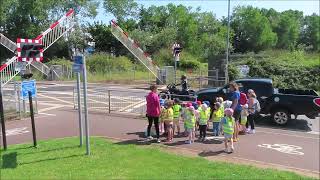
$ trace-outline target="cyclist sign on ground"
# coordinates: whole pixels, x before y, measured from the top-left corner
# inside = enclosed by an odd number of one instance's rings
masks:
[[[27,99],[28,97],[28,93],[30,90],[32,97],[36,97],[36,84],[35,80],[31,80],[29,81],[23,81],[21,84],[21,96],[23,99]]]

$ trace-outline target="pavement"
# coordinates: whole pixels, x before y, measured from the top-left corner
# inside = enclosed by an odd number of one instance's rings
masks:
[[[184,144],[186,137],[175,137],[172,143],[161,142],[164,146],[177,148],[192,152],[199,156],[207,158],[223,158],[233,162],[247,162],[251,164],[260,164],[270,167],[289,170],[319,178],[320,163],[319,150],[320,143],[319,133],[313,131],[310,125],[313,120],[309,120],[304,117],[294,121],[290,122],[286,128],[279,128],[269,121],[267,117],[262,117],[257,123],[256,133],[254,134],[240,136],[240,141],[235,143],[235,152],[231,154],[223,153],[224,145],[221,137],[213,138],[210,131],[208,135],[209,140],[204,142],[196,142],[193,144]],[[72,85],[54,85],[42,84],[38,90],[38,109],[39,113],[36,117],[36,123],[37,137],[42,140],[49,139],[75,136],[79,136],[79,130],[78,111],[74,109],[72,93],[73,89]],[[107,110],[99,111],[89,111],[90,134],[93,136],[101,136],[116,139],[121,143],[127,144],[148,145],[152,142],[145,141],[144,134],[147,124],[146,120],[138,116],[132,115],[126,111],[115,108],[110,115]],[[6,125],[7,131],[7,141],[9,144],[32,143],[31,123],[29,119],[13,121],[8,121]],[[138,98],[142,100],[147,91],[115,85],[114,86],[108,85],[108,88],[116,92],[118,97],[119,102],[114,97],[115,104],[122,102],[122,98],[124,98],[123,103],[129,104],[129,109],[141,109],[143,102],[135,103],[138,101],[126,97],[130,96]],[[98,92],[97,87],[103,88],[106,85],[98,85],[90,88],[93,94]],[[103,103],[103,100],[94,99],[93,103]],[[132,93],[123,94],[125,90]],[[162,140],[166,139],[162,136]]]

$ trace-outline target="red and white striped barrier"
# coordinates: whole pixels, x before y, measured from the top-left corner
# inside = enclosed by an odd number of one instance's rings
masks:
[[[67,17],[72,16],[74,14],[74,10],[72,9],[70,9],[63,17],[54,23],[45,31],[34,39],[38,40],[41,39],[44,35],[48,33],[53,29],[59,24],[64,21]]]

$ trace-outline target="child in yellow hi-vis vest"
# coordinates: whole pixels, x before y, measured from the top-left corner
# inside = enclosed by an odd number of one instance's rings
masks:
[[[167,108],[166,108],[164,117],[163,117],[165,125],[166,125],[167,139],[167,141],[172,142],[173,138],[173,115],[174,115],[172,107],[173,106],[173,102],[172,101],[168,101],[166,104]]]
[[[194,142],[195,134],[195,124],[196,120],[195,113],[195,108],[193,106],[189,106],[186,111],[185,113],[185,117],[186,116],[184,120],[185,122],[185,127],[188,134],[188,140],[184,143],[189,144],[190,144]]]
[[[180,121],[182,109],[182,105],[181,107],[179,99],[174,99],[174,104],[172,108],[173,110],[173,135],[175,132],[176,127],[177,129],[177,135],[181,134],[180,133]]]
[[[199,127],[200,133],[199,140],[201,141],[205,141],[206,137],[207,125],[208,119],[209,121],[210,112],[207,111],[208,107],[206,104],[202,104],[201,107],[200,109],[199,107]]]
[[[225,148],[225,152],[229,153],[234,151],[233,136],[235,125],[235,121],[233,117],[232,118],[234,110],[230,108],[226,108],[224,112],[225,116],[221,121],[221,125],[223,130],[224,136]],[[230,141],[230,146],[228,146],[228,141]],[[230,152],[229,150],[230,147]]]
[[[212,115],[213,131],[213,135],[215,136],[219,136],[220,134],[220,124],[221,120],[224,116],[224,109],[222,105],[218,102],[216,102],[214,108],[213,115]]]

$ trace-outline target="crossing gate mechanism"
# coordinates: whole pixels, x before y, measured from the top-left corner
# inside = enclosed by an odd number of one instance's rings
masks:
[[[17,43],[13,42],[2,34],[0,32],[0,44],[2,45],[12,52],[17,54],[8,60],[4,64],[0,66],[0,83],[2,87],[12,80],[14,77],[18,75],[20,71],[19,68],[15,68],[17,63],[20,61],[27,61],[26,65],[31,65],[40,71],[47,76],[48,76],[50,72],[50,68],[41,62],[43,57],[43,53],[60,38],[73,28],[74,24],[75,13],[73,9],[70,9],[63,17],[51,25],[49,28],[34,39],[17,39]],[[31,56],[31,58],[26,58],[26,56]]]

